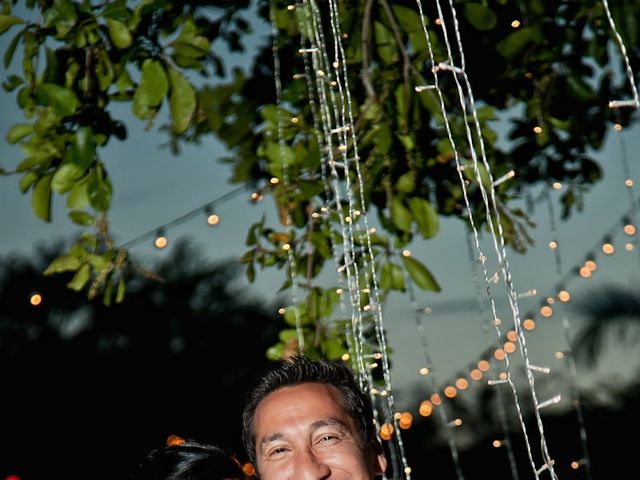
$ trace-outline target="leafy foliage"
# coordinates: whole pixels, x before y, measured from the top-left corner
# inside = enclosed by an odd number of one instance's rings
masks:
[[[7,131],[7,141],[20,144],[25,158],[15,167],[22,192],[30,192],[35,216],[49,222],[53,193],[65,196],[72,221],[98,230],[84,235],[68,253],[51,264],[46,273],[75,272],[68,287],[94,295],[102,290],[105,302],[122,301],[126,290],[123,271],[131,267],[126,252],[111,243],[106,221],[113,190],[107,166],[98,152],[110,141],[127,139],[126,124],[110,115],[111,102],[129,102],[132,114],[152,128],[163,113],[173,149],[213,134],[229,148],[234,182],[260,185],[259,195],[271,195],[281,223],[272,227],[263,220],[248,228],[247,253],[242,257],[251,281],[257,267],[287,269],[282,289],[301,286],[305,298],[286,309],[285,318],[297,333],[285,329],[269,355],[276,358],[298,347],[301,332],[312,355],[336,357],[345,352],[345,321],[337,311],[336,287],[327,289],[314,284],[326,265],[335,261],[341,240],[336,215],[312,215],[330,200],[320,181],[326,158],[318,140],[308,88],[298,75],[305,71],[304,56],[297,51],[309,37],[300,34],[301,19],[309,14],[309,1],[290,8],[282,2],[256,2],[257,16],[274,23],[282,96],[276,99],[273,45],[268,41],[257,54],[251,72],[234,71],[229,82],[209,81],[225,71],[214,44],[224,41],[232,51],[242,50],[242,35],[250,31],[250,23],[241,15],[250,2],[145,0],[98,3],[57,0],[50,2],[26,1],[27,10],[41,13],[37,22],[15,15],[13,2],[2,2],[0,33],[14,35],[3,57],[6,69],[22,47],[22,72],[8,77],[2,87],[14,94],[26,118]],[[602,3],[585,1],[498,0],[453,2],[465,55],[455,57],[472,83],[481,135],[491,171],[466,169],[461,179],[456,159],[469,166],[474,149],[466,135],[468,118],[457,104],[458,84],[452,76],[441,78],[442,103],[432,89],[416,93],[415,87],[428,84],[434,67],[448,59],[443,34],[456,39],[449,23],[440,27],[435,4],[426,5],[422,19],[414,2],[402,0],[340,2],[338,14],[347,67],[362,183],[351,177],[368,211],[376,215],[382,228],[371,240],[383,297],[388,291],[405,289],[407,280],[428,291],[439,291],[439,285],[426,266],[414,257],[401,257],[399,252],[416,239],[428,239],[438,234],[440,215],[466,218],[461,180],[468,184],[468,202],[478,225],[487,221],[479,184],[491,189],[493,180],[514,169],[517,177],[495,187],[495,200],[506,242],[520,253],[532,242],[526,213],[508,206],[513,199],[555,180],[567,185],[562,200],[564,217],[580,207],[582,196],[603,174],[591,154],[601,147],[612,123],[630,124],[635,110],[607,108],[607,101],[628,96],[628,82],[620,58],[609,58],[616,45]],[[633,72],[639,70],[638,0],[608,2],[627,46]],[[510,125],[508,146],[500,146],[494,126],[498,119]],[[323,27],[329,31],[328,5],[319,1]],[[430,49],[424,36],[423,21],[429,30]]]

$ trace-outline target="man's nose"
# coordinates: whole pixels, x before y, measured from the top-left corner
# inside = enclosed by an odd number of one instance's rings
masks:
[[[329,478],[331,474],[330,467],[317,455],[311,450],[304,450],[306,451],[299,452],[295,460],[295,480],[321,480]]]

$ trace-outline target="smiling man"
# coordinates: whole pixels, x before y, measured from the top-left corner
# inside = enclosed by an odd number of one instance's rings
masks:
[[[243,415],[243,439],[246,450],[261,480],[372,480],[378,475],[383,475],[387,462],[375,430],[372,407],[369,397],[360,388],[350,368],[344,364],[322,360],[312,361],[300,355],[277,364],[261,376],[255,385],[248,393]]]

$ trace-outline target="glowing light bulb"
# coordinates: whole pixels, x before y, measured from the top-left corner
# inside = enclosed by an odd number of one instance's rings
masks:
[[[635,182],[631,179],[625,179],[624,184],[627,188],[633,187],[634,183]]]
[[[384,440],[388,440],[392,437],[394,430],[394,428],[392,424],[388,423],[385,423],[381,426],[380,431],[380,437]]]
[[[494,351],[494,356],[496,360],[504,360],[506,356],[506,355],[505,351],[501,348],[499,348]]]
[[[405,429],[407,429],[411,427],[413,421],[413,417],[411,413],[407,412],[403,412],[400,416],[399,420],[399,424],[400,428]]]
[[[614,125],[614,129],[617,131],[621,131],[622,129],[623,128],[621,124],[617,123]]]
[[[469,383],[467,379],[460,377],[462,378],[458,378],[455,383],[456,387],[460,390],[465,390],[469,387]]]
[[[511,27],[515,29],[516,28],[520,27],[521,23],[520,20],[516,19],[514,19],[511,23]]]
[[[214,226],[219,224],[220,220],[220,218],[217,214],[213,213],[210,213],[207,218],[207,222],[210,226]]]
[[[490,363],[486,360],[480,360],[477,365],[478,369],[484,372],[488,371],[490,368]]]
[[[509,330],[506,335],[506,336],[509,341],[513,342],[517,341],[517,333],[514,331],[516,330]]]
[[[584,265],[587,268],[592,272],[596,270],[597,270],[597,265],[595,261],[593,260],[587,260]]]
[[[550,306],[546,305],[540,308],[540,313],[543,317],[548,318],[552,316],[553,314],[553,310]]]
[[[483,374],[481,370],[477,369],[473,369],[470,373],[470,376],[473,380],[478,381],[482,379],[483,378]]]
[[[165,442],[167,446],[171,446],[183,444],[185,443],[185,439],[178,435],[172,434],[167,437],[166,442]]]
[[[283,307],[282,307],[278,309],[278,313],[281,315],[284,315],[286,313],[286,309]]]
[[[457,390],[455,387],[451,386],[447,386],[444,390],[444,395],[448,398],[453,398],[457,396]]]
[[[632,251],[634,248],[634,244],[630,242],[629,242],[625,244],[625,250],[628,251]]]
[[[524,328],[529,331],[534,330],[536,326],[536,324],[534,320],[529,318],[523,321],[523,328]]]
[[[410,250],[406,249],[402,251],[402,256],[406,257],[410,257],[411,255],[411,254]]]
[[[615,252],[615,248],[612,243],[607,242],[602,245],[602,250],[604,254],[609,255],[613,254]]]
[[[561,302],[565,303],[570,301],[571,297],[570,293],[568,291],[564,290],[560,290],[558,293],[558,298]]]
[[[433,410],[433,405],[429,400],[425,400],[420,404],[419,411],[419,412],[421,416],[427,417],[431,415]]]
[[[541,126],[536,126],[533,128],[533,132],[536,134],[540,134],[544,131],[543,130]]]
[[[341,357],[342,361],[346,361],[345,362],[349,360],[350,358],[350,354],[348,353],[344,353]]]
[[[43,299],[41,294],[37,293],[34,293],[30,296],[29,301],[32,306],[39,306],[42,302]]]
[[[252,464],[247,462],[242,465],[242,469],[244,474],[249,477],[251,477],[256,476],[256,472],[255,469]]]
[[[556,351],[558,352],[555,352],[554,357],[557,359],[563,359],[565,355],[564,352],[560,351]]]
[[[551,187],[557,190],[558,190],[562,188],[562,183],[560,182],[554,182]]]
[[[273,177],[270,179],[270,183],[273,185],[275,185],[279,183],[279,179],[277,177]]]
[[[442,402],[442,400],[439,394],[437,393],[435,393],[431,395],[430,399],[432,404],[435,405],[440,405]]]
[[[579,273],[582,278],[588,278],[591,276],[592,272],[590,269],[584,266],[580,268]]]
[[[154,241],[154,243],[155,247],[159,249],[163,249],[167,247],[168,243],[168,239],[163,234],[159,233],[156,237]]]
[[[516,350],[516,345],[512,342],[505,342],[504,345],[504,350],[507,354],[511,354],[515,352]]]
[[[419,371],[420,375],[425,376],[429,374],[430,373],[430,369],[426,367],[422,367]]]
[[[495,448],[498,448],[502,446],[502,442],[499,440],[495,440],[492,442],[492,446]]]
[[[558,243],[555,241],[550,241],[548,244],[549,248],[552,250],[556,250],[558,246]]]
[[[636,232],[636,227],[632,224],[626,224],[623,229],[625,234],[629,235],[630,236],[634,235]]]

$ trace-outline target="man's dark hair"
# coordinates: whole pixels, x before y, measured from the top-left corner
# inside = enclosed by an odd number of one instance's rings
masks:
[[[371,448],[377,453],[381,452],[381,446],[377,438],[376,431],[373,421],[373,409],[370,398],[366,392],[361,389],[352,369],[347,364],[325,360],[312,360],[302,356],[294,356],[278,362],[266,370],[246,394],[242,420],[242,438],[246,452],[251,462],[255,465],[256,458],[255,441],[255,413],[260,402],[269,394],[284,387],[294,386],[306,383],[317,383],[335,386],[341,393],[340,404],[345,411],[353,420],[358,429],[359,439],[363,448]]]

